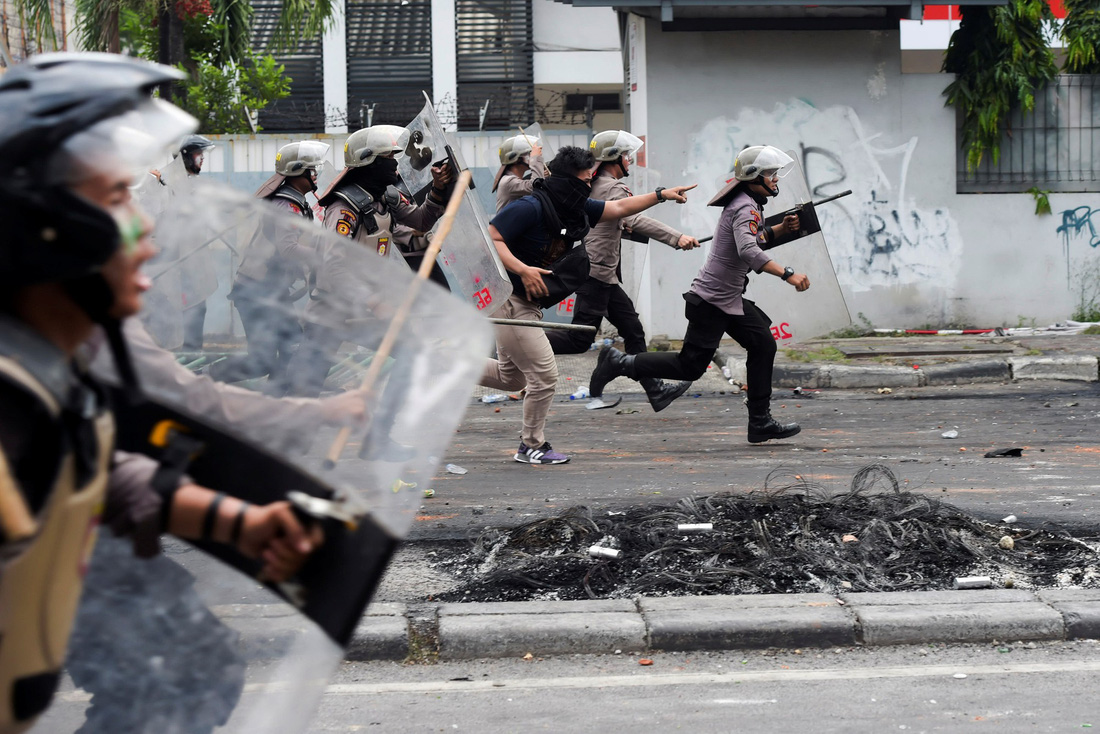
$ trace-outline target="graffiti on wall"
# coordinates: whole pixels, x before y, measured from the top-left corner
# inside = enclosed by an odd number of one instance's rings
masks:
[[[957,225],[947,208],[920,208],[907,192],[907,177],[919,141],[915,136],[896,146],[884,142],[884,133],[867,131],[854,109],[840,105],[820,110],[803,101],[796,99],[769,112],[745,108],[737,118],[717,118],[708,122],[689,142],[686,178],[716,191],[729,176],[737,152],[748,145],[768,143],[799,154],[814,199],[851,189],[854,194],[817,210],[840,283],[853,290],[866,290],[874,287],[927,284],[951,290],[959,270],[962,242]],[[688,201],[685,224],[690,231],[713,231],[720,210],[706,207],[705,196]]]
[[[1062,210],[1061,215],[1061,223],[1055,232],[1062,236],[1067,262],[1070,256],[1069,249],[1071,240],[1084,237],[1092,248],[1100,247],[1100,236],[1097,232],[1097,228],[1092,221],[1093,216],[1100,210],[1093,210],[1090,206],[1084,205],[1072,209]]]

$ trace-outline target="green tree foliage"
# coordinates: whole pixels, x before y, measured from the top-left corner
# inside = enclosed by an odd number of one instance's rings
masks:
[[[1063,0],[1067,13],[1062,29],[1062,35],[1065,45],[1066,56],[1063,68],[1064,72],[1072,74],[1100,74],[1100,60],[1098,60],[1097,49],[1100,45],[1100,0]]]
[[[1046,0],[1011,0],[1006,6],[961,6],[962,16],[960,27],[952,36],[944,58],[943,70],[956,75],[956,79],[944,90],[948,105],[956,106],[963,115],[962,134],[969,170],[979,166],[987,150],[995,163],[999,160],[1000,143],[1009,114],[1019,108],[1030,112],[1034,107],[1034,93],[1056,76],[1058,69],[1047,41],[1048,34],[1053,35],[1054,16]]]
[[[182,85],[173,101],[199,120],[201,132],[220,134],[253,132],[256,113],[277,99],[288,96],[291,80],[284,75],[285,68],[271,56],[255,54],[247,43],[242,46],[233,39],[239,39],[239,30],[229,31],[224,23],[249,24],[251,15],[251,6],[235,0],[213,3],[203,0],[184,0],[175,6],[183,23],[184,46],[191,56],[178,66],[188,74],[189,80]],[[157,26],[157,8],[154,1],[120,8],[118,19],[120,46],[127,53],[149,59],[158,59],[160,39]]]
[[[258,56],[250,53],[245,63],[218,64],[212,57],[192,57],[196,67],[191,73],[191,79],[177,104],[200,121],[200,131],[215,133],[247,133],[253,131],[252,115],[272,101],[287,96],[290,89],[290,79],[284,75],[285,68],[271,56]]]

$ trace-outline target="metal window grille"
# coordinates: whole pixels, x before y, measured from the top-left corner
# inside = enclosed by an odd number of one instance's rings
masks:
[[[303,39],[293,50],[274,54],[277,62],[285,66],[285,75],[291,79],[290,95],[271,104],[259,112],[259,123],[265,132],[322,132],[325,127],[324,92],[321,38]],[[253,0],[253,28],[252,45],[256,51],[266,52],[279,17],[282,0]]]
[[[966,151],[961,144],[961,130],[957,136],[960,146],[957,155],[957,192],[962,193],[999,193],[1024,192],[1033,187],[1052,192],[1100,192],[1100,88],[1100,75],[1060,75],[1045,88],[1036,92],[1034,110],[1026,114],[1016,110],[1011,117],[1001,142],[999,161],[995,164],[987,152],[977,170],[967,172]]]
[[[477,130],[481,121],[481,110],[489,99],[484,129],[511,129],[518,125],[531,124],[534,116],[532,11],[531,0],[456,0],[458,115],[458,129]]]
[[[347,0],[347,31],[348,114],[352,130],[367,125],[368,109],[374,104],[371,124],[407,125],[424,105],[423,91],[431,92],[433,87],[432,72],[431,0]]]

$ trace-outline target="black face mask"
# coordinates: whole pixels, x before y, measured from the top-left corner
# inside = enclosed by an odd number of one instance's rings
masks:
[[[565,231],[562,238],[572,241],[582,240],[589,230],[589,224],[585,210],[585,204],[591,193],[591,184],[572,175],[552,175],[547,178],[535,181],[533,194],[541,200],[544,195],[551,203],[553,210]]]
[[[370,165],[358,168],[351,169],[350,175],[351,182],[360,186],[373,196],[377,200],[381,199],[387,187],[397,184],[399,177],[397,172],[398,166],[396,159],[389,157],[379,157]]]

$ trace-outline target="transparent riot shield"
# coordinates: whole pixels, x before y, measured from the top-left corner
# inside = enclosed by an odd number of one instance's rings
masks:
[[[218,261],[224,259],[225,238],[215,238],[208,242],[170,240],[158,247],[158,254],[147,267],[154,284],[148,295],[149,301],[160,303],[166,307],[156,309],[157,320],[149,326],[163,343],[170,347],[184,346],[193,351],[201,350],[203,325],[207,310],[207,299],[218,290],[219,282],[217,275]],[[188,175],[180,156],[160,169],[159,185],[145,182],[135,194],[145,210],[156,219],[160,231],[191,227],[191,223],[181,216],[193,208],[176,206],[177,199],[193,196],[200,178]]]
[[[160,246],[180,248],[220,238],[239,243],[241,265],[233,275],[232,302],[211,303],[206,328],[207,360],[198,365],[157,343],[144,323],[156,320],[155,304],[123,328],[147,401],[133,406],[118,400],[119,447],[149,455],[195,482],[260,505],[290,499],[303,521],[321,526],[325,541],[290,582],[272,585],[257,576],[262,563],[226,545],[167,541],[165,555],[150,562],[133,558],[128,546],[103,543],[91,564],[87,602],[79,614],[68,670],[72,680],[42,726],[86,722],[82,732],[265,732],[303,732],[332,670],[336,667],[393,550],[409,529],[483,366],[492,339],[487,323],[472,309],[457,308],[454,297],[432,283],[417,284],[414,300],[407,298],[415,276],[404,263],[384,258],[305,219],[284,214],[266,203],[223,187],[198,187],[193,196],[175,199],[174,215],[191,226],[157,231]],[[114,371],[110,354],[100,353],[93,362],[94,373],[109,381]],[[351,442],[333,456],[334,440],[344,427],[351,428]],[[386,367],[370,386],[361,384],[373,361]]]
[[[780,278],[753,276],[745,296],[759,305],[771,318],[773,335],[780,346],[824,335],[849,325],[851,318],[833,266],[823,233],[818,231],[769,250],[768,254],[782,264],[808,276],[812,286],[800,294]],[[780,194],[768,201],[764,213],[766,219],[811,202],[808,184],[795,154],[787,151],[795,161],[793,170],[780,180]]]
[[[499,309],[511,294],[512,286],[488,233],[488,218],[475,192],[467,191],[448,238],[438,259],[456,295],[487,316]],[[399,173],[403,182],[418,203],[423,201],[432,185],[431,167],[449,159],[456,174],[467,169],[459,149],[448,140],[427,95],[424,108],[408,126],[411,136],[406,155],[398,157]]]

